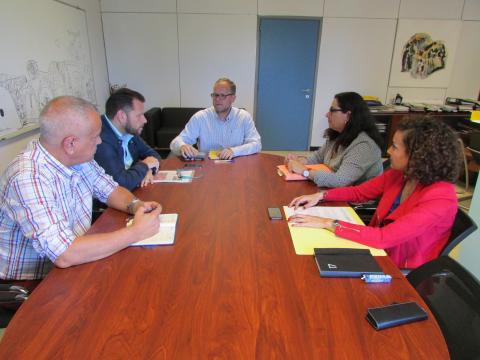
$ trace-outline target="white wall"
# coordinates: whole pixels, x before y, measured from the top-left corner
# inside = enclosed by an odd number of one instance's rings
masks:
[[[256,31],[257,17],[253,15],[223,15],[201,14],[179,14],[179,39],[181,104],[185,106],[201,107],[211,105],[211,100],[209,95],[212,91],[214,81],[222,76],[230,78],[237,84],[237,93],[236,106],[245,108],[253,113],[254,108],[256,48]],[[213,50],[211,43],[215,44]]]
[[[401,0],[399,16],[400,18],[419,19],[460,19],[462,14],[464,0]]]
[[[105,39],[110,82],[114,84],[126,84],[146,95],[146,108],[156,106],[164,107],[171,106],[199,107],[211,105],[210,93],[215,80],[221,77],[229,77],[237,83],[237,95],[236,106],[243,107],[253,113],[254,108],[257,26],[257,7],[256,0],[240,1],[235,0],[221,1],[177,0],[178,12],[170,13],[171,6],[165,6],[160,9],[156,1],[142,1],[140,12],[153,11],[148,14],[131,12],[131,4],[125,1],[117,2],[107,0],[102,4]]]
[[[477,180],[477,184],[474,193],[469,212],[470,217],[474,220],[479,228],[459,245],[459,261],[480,280],[480,180]]]
[[[325,115],[335,94],[340,92],[353,90],[365,95],[379,96],[383,100],[387,91],[391,56],[396,23],[394,19],[337,18],[336,18],[324,18],[323,27],[321,38],[319,60],[317,64],[317,78],[311,146],[321,146],[324,141],[323,134],[328,125]],[[375,32],[374,38],[370,35]]]
[[[329,17],[356,18],[397,18],[400,0],[364,0],[360,1],[350,0],[325,0],[325,9],[324,16]]]
[[[105,45],[107,57],[109,79],[111,84],[125,85],[142,93],[146,98],[146,108],[157,106],[180,106],[179,66],[177,32],[177,14],[159,13],[107,13],[102,16],[104,29]]]
[[[304,0],[300,1],[284,0],[258,0],[258,14],[261,16],[267,15],[272,16],[302,16],[319,17],[323,16],[324,0]]]
[[[98,104],[104,104],[108,96],[108,78],[105,55],[99,0],[63,0],[63,2],[76,6],[86,11],[87,25],[93,68],[93,74],[95,85],[95,90]],[[38,130],[33,131],[11,139],[0,142],[0,174],[16,154],[20,152],[31,139],[38,138]],[[103,105],[99,110],[103,112]]]
[[[257,14],[257,0],[177,0],[177,9],[179,13],[187,13],[222,14]]]
[[[204,106],[210,103],[208,96],[213,81],[220,76],[231,76],[239,85],[237,104],[254,112],[257,34],[257,16],[291,16],[324,17],[318,62],[311,142],[312,147],[323,144],[324,115],[334,93],[339,91],[354,90],[388,100],[398,92],[413,100],[442,99],[446,96],[477,97],[480,80],[478,65],[480,46],[477,37],[480,30],[480,2],[475,0],[318,0],[141,0],[133,2],[128,0],[100,0],[105,34],[110,82],[128,85],[145,93],[148,106]],[[461,27],[456,58],[448,86],[436,88],[388,86],[389,76],[388,64],[392,61],[396,21],[400,19],[461,20]],[[68,0],[67,2],[86,10],[96,92],[98,103],[103,105],[108,95],[106,63],[99,0]],[[36,136],[36,132],[0,143],[0,170],[28,140]]]
[[[149,13],[162,12],[168,12],[172,13],[176,12],[177,4],[177,0],[134,0],[136,1],[128,0],[100,0],[101,4],[101,11],[104,12],[116,11],[119,12],[136,12],[134,13],[143,12]]]
[[[478,94],[480,90],[480,73],[479,69],[480,59],[480,43],[479,39],[480,33],[480,21],[463,21],[460,38],[458,44],[456,58],[450,84],[446,92],[447,96],[467,98],[476,98],[475,94]]]
[[[480,56],[479,41],[474,42],[480,22],[461,19],[477,19],[480,12],[477,0],[306,0],[180,0],[174,1],[142,0],[137,4],[124,0],[102,0],[102,7],[110,82],[130,85],[147,96],[147,106],[205,106],[211,103],[208,97],[213,80],[221,76],[231,77],[238,85],[237,105],[254,113],[257,45],[257,16],[323,17],[317,72],[311,141],[310,146],[323,145],[323,132],[327,125],[324,115],[334,93],[353,90],[365,95],[377,96],[386,103],[399,92],[409,101],[443,101],[447,95],[477,97],[480,72],[476,71],[475,55]],[[441,29],[449,24],[457,24],[458,31],[450,35],[458,40],[458,56],[454,57],[457,41],[449,48],[450,56],[441,85],[426,85],[425,81],[412,85],[408,81],[391,83],[397,74],[390,69],[399,67],[398,58],[392,59],[399,20],[404,24],[415,24],[420,29],[433,24],[435,29]]]

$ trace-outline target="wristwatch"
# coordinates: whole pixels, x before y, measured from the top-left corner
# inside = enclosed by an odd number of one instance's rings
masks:
[[[304,170],[302,175],[307,178],[308,178],[310,173],[308,169],[307,169],[305,170]]]
[[[333,231],[334,233],[336,229],[339,224],[339,221],[335,219],[334,221],[333,219],[332,225]]]
[[[135,197],[127,206],[127,211],[129,214],[134,215],[134,211],[133,210],[136,203],[141,201],[141,200]]]

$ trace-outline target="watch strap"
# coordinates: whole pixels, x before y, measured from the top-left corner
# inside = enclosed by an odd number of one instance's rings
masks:
[[[141,201],[141,200],[135,197],[134,197],[132,201],[127,205],[127,211],[129,214],[134,215],[134,211],[133,210],[135,206],[136,203]]]

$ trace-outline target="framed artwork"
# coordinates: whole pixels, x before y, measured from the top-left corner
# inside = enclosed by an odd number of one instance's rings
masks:
[[[443,20],[399,20],[398,24],[390,75],[389,87],[425,87],[446,88],[449,84],[455,59],[456,49],[461,30],[461,21]]]

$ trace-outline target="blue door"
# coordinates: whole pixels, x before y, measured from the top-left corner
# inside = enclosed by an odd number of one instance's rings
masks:
[[[262,138],[262,150],[307,150],[309,146],[309,140],[311,125],[313,93],[314,86],[318,41],[321,24],[319,20],[281,19],[269,19],[265,18],[260,20],[260,28],[259,61],[257,81],[256,126]]]

